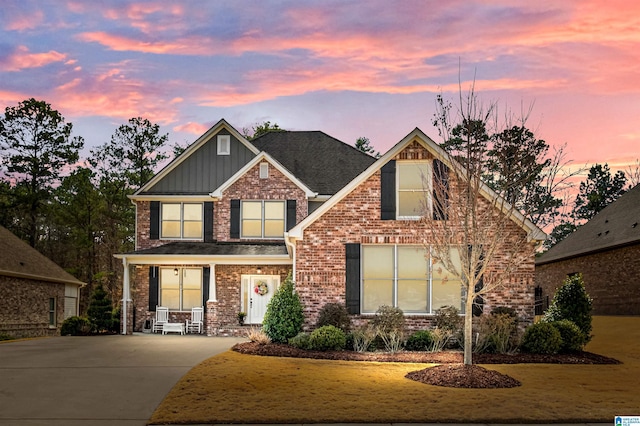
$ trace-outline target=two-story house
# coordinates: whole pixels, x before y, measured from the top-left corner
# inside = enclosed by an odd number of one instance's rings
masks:
[[[212,335],[241,333],[237,326],[237,312],[247,312],[247,324],[260,324],[272,295],[290,272],[305,309],[305,327],[312,327],[321,308],[328,302],[344,303],[356,321],[365,321],[383,304],[401,307],[414,327],[430,325],[435,310],[444,305],[462,306],[461,282],[442,277],[442,268],[430,260],[425,228],[416,213],[423,199],[424,180],[446,180],[451,170],[442,149],[417,128],[378,160],[321,132],[270,132],[250,142],[222,119],[131,197],[136,206],[136,251],[118,255],[124,266],[125,319],[122,330],[138,330],[153,317],[156,306],[169,307],[171,321],[182,322],[188,318],[192,307],[204,306],[206,333]],[[534,319],[533,255],[514,272],[514,285],[485,297],[486,306],[514,306],[526,321]],[[528,221],[513,221],[515,232],[527,234],[533,246],[545,235]]]

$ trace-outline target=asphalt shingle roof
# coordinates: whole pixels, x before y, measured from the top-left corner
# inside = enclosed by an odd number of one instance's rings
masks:
[[[275,132],[271,131],[251,141],[253,145],[269,154],[312,190],[322,195],[331,195],[335,194],[369,166],[375,162],[375,158],[320,131],[289,131]]]
[[[640,243],[640,184],[636,186],[627,192],[600,212],[589,221],[536,259],[536,264],[539,265],[587,254],[606,250],[631,244]]]
[[[287,255],[287,250],[284,243],[242,243],[220,242],[204,243],[206,242],[172,242],[167,244],[157,247],[135,251],[126,254],[149,255],[207,255],[211,256],[222,255],[256,256]]]
[[[47,282],[60,282],[81,285],[85,284],[78,280],[55,263],[43,255],[23,241],[4,227],[0,226],[0,275],[19,277],[29,279],[35,279]]]

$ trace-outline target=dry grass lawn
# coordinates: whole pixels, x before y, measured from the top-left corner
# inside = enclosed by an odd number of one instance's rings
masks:
[[[638,387],[640,376],[640,317],[594,317],[594,337],[585,350],[621,360],[621,365],[559,365],[539,364],[485,365],[522,382],[522,386],[508,389],[470,389],[448,388],[427,385],[404,378],[406,373],[425,368],[428,364],[353,362],[251,356],[229,351],[202,362],[183,377],[170,392],[149,420],[152,424],[224,423],[306,423],[397,422],[534,423],[611,422],[615,415],[640,415],[640,393]]]

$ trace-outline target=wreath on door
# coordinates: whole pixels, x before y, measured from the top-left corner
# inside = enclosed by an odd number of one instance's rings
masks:
[[[258,281],[254,288],[254,292],[262,296],[266,295],[269,291],[267,283],[264,281]]]

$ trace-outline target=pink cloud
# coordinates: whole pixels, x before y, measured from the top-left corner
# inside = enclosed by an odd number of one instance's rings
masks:
[[[4,71],[18,71],[30,68],[37,68],[56,62],[62,62],[66,60],[67,55],[53,50],[43,53],[30,53],[28,48],[25,46],[18,46],[16,50],[10,54],[8,56],[4,61],[0,62],[0,69]]]
[[[190,133],[196,135],[201,135],[208,130],[210,126],[205,125],[200,123],[188,122],[185,124],[177,126],[172,129],[177,132],[181,132]]]
[[[33,10],[21,12],[15,7],[9,17],[10,18],[4,28],[7,31],[24,31],[38,28],[42,23],[44,19],[44,14],[42,10]],[[6,9],[6,5],[2,7]]]

